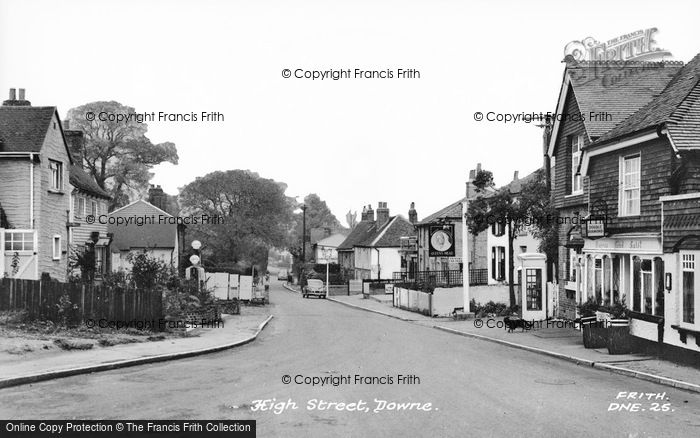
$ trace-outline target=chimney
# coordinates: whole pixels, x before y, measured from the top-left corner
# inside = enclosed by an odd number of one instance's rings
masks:
[[[148,198],[148,202],[160,209],[167,212],[166,200],[166,196],[162,189],[160,185],[155,186],[151,185],[148,192],[149,196]]]
[[[377,215],[377,228],[380,228],[389,221],[389,210],[386,202],[378,202]]]
[[[410,223],[414,224],[418,223],[417,212],[415,209],[415,202],[411,202],[409,211],[408,212],[408,218]]]
[[[469,175],[469,179],[466,183],[466,198],[471,199],[473,194],[475,193],[476,189],[473,184],[474,179],[475,180],[477,173],[481,171],[481,163],[477,163],[477,165],[476,169],[474,169],[470,170]]]
[[[515,170],[517,171],[514,171],[514,174],[513,181],[517,181],[519,178],[519,171]]]
[[[70,122],[66,121],[63,124],[65,129],[64,130],[64,134],[66,139],[67,145],[73,159],[78,165],[82,166],[82,155],[84,147],[84,138],[82,130],[68,130],[67,128]]]
[[[367,220],[372,222],[376,220],[375,219],[374,211],[371,206],[371,204],[369,204],[368,203],[366,212]]]
[[[3,106],[31,106],[31,103],[25,99],[25,89],[21,88],[19,90],[19,99],[16,98],[16,91],[14,88],[10,88],[9,95],[9,99],[3,102]]]

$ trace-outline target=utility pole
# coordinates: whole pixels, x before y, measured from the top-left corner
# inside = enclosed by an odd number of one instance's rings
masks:
[[[302,256],[301,258],[302,264],[305,263],[306,257],[305,258],[306,250],[306,212],[307,206],[304,204],[302,204],[301,207],[303,215],[302,236]]]

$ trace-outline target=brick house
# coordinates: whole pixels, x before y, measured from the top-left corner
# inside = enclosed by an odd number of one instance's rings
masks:
[[[401,238],[415,236],[415,227],[410,221],[400,215],[390,216],[390,212],[385,201],[378,204],[376,220],[371,206],[364,207],[361,219],[344,241],[338,247],[338,262],[350,278],[359,279],[391,279],[394,272],[400,272],[402,263]]]
[[[546,153],[551,163],[551,186],[554,204],[559,212],[559,291],[557,312],[559,316],[574,319],[576,315],[576,305],[585,301],[587,297],[584,287],[585,258],[582,253],[584,243],[580,218],[588,215],[589,205],[588,176],[579,173],[583,151],[602,136],[661,94],[665,87],[681,68],[683,63],[673,62],[658,63],[646,62],[628,62],[624,66],[610,65],[605,62],[585,62],[566,66],[556,108],[556,113]]]
[[[45,273],[60,281],[66,281],[68,271],[70,218],[72,186],[70,180],[70,168],[74,163],[70,153],[56,107],[35,107],[24,97],[24,90],[20,89],[18,99],[15,90],[11,88],[9,97],[0,108],[0,200],[3,222],[0,232],[0,274],[22,279],[38,279]]]
[[[589,206],[589,225],[583,227],[583,247],[581,253],[581,290],[584,296],[594,296],[605,306],[624,296],[631,313],[631,333],[643,344],[654,346],[664,345],[664,350],[671,353],[691,350],[700,354],[700,322],[695,317],[700,306],[700,154],[700,54],[682,67],[675,65],[669,69],[673,73],[660,93],[624,120],[583,148],[579,174],[588,181],[584,187]]]

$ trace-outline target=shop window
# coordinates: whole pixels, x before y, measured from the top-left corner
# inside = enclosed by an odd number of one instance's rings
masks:
[[[604,256],[602,260],[603,268],[603,273],[602,300],[604,305],[609,306],[613,304],[611,300],[611,294],[612,282],[611,278],[612,271],[611,260],[609,256]]]
[[[658,316],[664,316],[665,301],[665,297],[664,290],[665,292],[664,281],[664,262],[660,257],[656,257],[653,261],[654,265],[654,273],[655,301],[654,314]]]
[[[596,301],[604,304],[602,300],[602,294],[603,272],[603,260],[597,257],[594,261],[594,290]]]
[[[685,323],[694,324],[694,311],[695,268],[695,254],[682,254],[682,300],[683,322]]]
[[[645,259],[641,261],[641,273],[642,277],[641,279],[643,302],[643,312],[647,314],[651,314],[653,309],[653,281],[652,264],[651,260]]]
[[[620,281],[621,263],[621,259],[618,257],[612,257],[612,293],[613,304],[620,300]]]
[[[632,263],[633,271],[632,298],[632,310],[639,312],[641,311],[641,260],[639,257],[635,256]]]

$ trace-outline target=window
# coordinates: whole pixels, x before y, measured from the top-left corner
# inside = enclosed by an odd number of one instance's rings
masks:
[[[611,260],[609,256],[604,256],[602,261],[603,263],[603,270],[602,274],[603,278],[602,296],[603,304],[609,306],[613,304],[611,294],[611,287],[612,269]]]
[[[581,155],[581,151],[583,147],[584,143],[584,135],[580,135],[576,136],[571,136],[572,163],[571,161],[572,186],[571,193],[574,194],[582,192],[583,188],[582,189],[581,176],[578,172],[578,168],[580,163]]]
[[[682,313],[683,311],[682,320],[685,323],[694,324],[694,291],[695,285],[694,281],[695,273],[695,254],[682,254]]]
[[[640,258],[634,255],[632,264],[633,266],[632,273],[633,271],[632,288],[632,310],[637,312],[641,312],[641,266],[642,262]]]
[[[498,279],[500,280],[504,280],[505,278],[505,247],[499,246],[497,251],[498,253],[499,260],[498,275]]]
[[[60,260],[61,258],[61,239],[60,235],[54,235],[53,240],[53,250],[52,252],[53,256],[53,260]]]
[[[75,214],[76,216],[80,217],[84,216],[85,212],[85,198],[82,197],[78,197],[78,207]]]
[[[641,274],[642,276],[641,281],[643,301],[643,312],[647,314],[652,314],[653,304],[653,283],[652,264],[651,260],[646,259],[642,260],[641,267]]]
[[[526,269],[526,302],[527,310],[542,310],[542,269]]]
[[[602,296],[603,274],[603,260],[597,257],[594,261],[594,289],[595,297],[597,302],[602,304]]]
[[[576,282],[577,278],[578,264],[578,255],[574,249],[569,249],[569,267],[568,271],[569,275],[569,281]]]
[[[34,251],[34,232],[24,232],[7,231],[5,234],[5,251]]]
[[[62,163],[54,160],[49,160],[49,166],[51,173],[51,189],[56,190],[63,190],[63,167]]]
[[[496,247],[492,247],[491,254],[491,271],[492,279],[496,280],[498,278],[497,275],[496,268],[497,264],[496,259]]]
[[[640,214],[640,155],[628,157],[622,158],[620,164],[620,173],[619,182],[620,186],[619,197],[619,216],[632,216]]]
[[[493,223],[491,227],[492,229],[492,234],[495,236],[503,236],[505,233],[505,225],[503,221],[498,221]]]
[[[523,253],[527,253],[527,246],[520,246],[520,252]]]
[[[93,217],[97,216],[97,202],[93,201],[91,201],[91,214]]]

